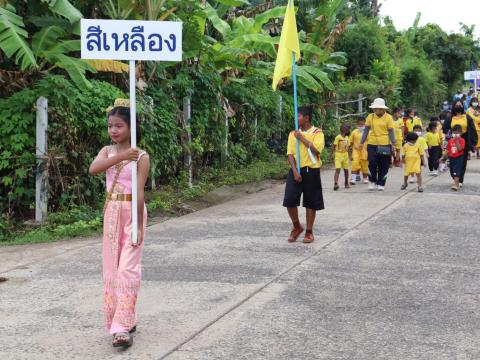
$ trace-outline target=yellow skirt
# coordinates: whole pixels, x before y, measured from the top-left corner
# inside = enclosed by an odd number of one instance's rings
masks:
[[[420,174],[421,172],[421,159],[419,156],[417,157],[406,158],[405,163],[405,171],[404,176],[408,176],[414,174]]]

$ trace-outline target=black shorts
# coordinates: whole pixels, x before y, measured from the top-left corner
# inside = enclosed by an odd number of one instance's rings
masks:
[[[466,156],[466,154],[462,154],[464,155],[454,158],[450,157],[449,160],[450,164],[450,173],[452,178],[457,177],[461,177],[463,167],[464,163],[464,156]]]
[[[321,180],[320,169],[303,168],[301,169],[302,183],[297,183],[294,179],[293,172],[291,169],[288,175],[286,185],[283,206],[289,208],[294,208],[299,206],[302,193],[303,193],[303,206],[306,208],[316,210],[324,210],[324,204]]]

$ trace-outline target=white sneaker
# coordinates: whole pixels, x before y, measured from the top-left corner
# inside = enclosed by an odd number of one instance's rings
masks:
[[[434,171],[430,171],[429,174],[429,176],[435,176],[435,175]]]
[[[377,185],[375,183],[371,182],[369,182],[368,190],[369,189],[371,191],[377,190]]]
[[[437,170],[434,171],[434,176],[438,176],[439,175],[439,171]]]
[[[412,178],[409,179],[409,183],[413,184],[414,183],[416,182],[415,178],[410,177]]]
[[[385,189],[385,187],[383,186],[378,185],[377,188],[378,191],[384,191]]]
[[[368,184],[369,183],[368,179],[364,179],[363,182],[363,184]]]

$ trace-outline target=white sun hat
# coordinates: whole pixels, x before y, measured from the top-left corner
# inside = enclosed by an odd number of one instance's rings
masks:
[[[373,103],[369,106],[369,108],[374,109],[390,109],[386,106],[385,101],[383,98],[376,98]]]

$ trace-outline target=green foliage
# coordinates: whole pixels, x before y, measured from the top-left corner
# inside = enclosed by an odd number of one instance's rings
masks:
[[[407,106],[411,106],[415,105],[421,108],[425,112],[431,114],[436,112],[438,108],[438,104],[447,96],[446,87],[440,82],[438,69],[426,60],[418,57],[411,57],[404,59],[402,66],[402,88],[401,93],[403,101]],[[428,93],[428,98],[424,95]]]
[[[338,40],[335,47],[336,51],[341,51],[347,53],[348,59],[347,69],[346,73],[347,77],[365,76],[371,72],[374,60],[386,59],[387,53],[385,32],[376,19],[362,19],[350,27]]]
[[[15,62],[20,65],[21,69],[25,70],[29,68],[36,68],[37,66],[36,60],[26,40],[28,36],[22,17],[15,14],[15,12],[8,9],[0,7],[0,47],[5,53],[7,57],[11,57],[15,56]]]
[[[359,93],[370,99],[373,99],[380,96],[382,86],[381,82],[377,79],[367,80],[360,78],[353,78],[340,83],[337,87],[337,93],[340,99],[355,99]]]
[[[223,185],[231,185],[258,182],[267,179],[284,179],[288,172],[289,166],[284,156],[269,154],[268,160],[257,160],[246,166],[238,166],[238,164],[231,163],[226,167],[222,169],[216,168],[210,168],[198,174],[197,181],[192,188],[188,188],[186,178],[181,176],[177,182],[164,186],[160,192],[156,193],[147,205],[149,212],[159,211],[167,213],[171,213],[177,205],[185,201],[198,198],[215,189]]]
[[[123,95],[121,91],[105,82],[93,81],[93,89],[81,91],[70,82],[59,76],[53,76],[41,79],[33,89],[25,89],[6,99],[0,99],[0,117],[4,120],[0,124],[0,175],[2,181],[0,185],[0,210],[9,214],[18,216],[31,211],[34,199],[35,143],[35,104],[38,97],[43,96],[49,100],[49,157],[47,161],[50,177],[51,199],[49,203],[51,210],[60,208],[74,204],[97,203],[99,200],[100,180],[87,176],[89,164],[101,147],[108,143],[106,128],[105,109],[113,103],[114,99]]]
[[[450,93],[458,92],[458,89],[462,87],[463,79],[463,72],[478,64],[480,60],[480,45],[479,40],[468,34],[464,35],[456,33],[452,34],[445,33],[438,25],[428,23],[425,27],[418,29],[414,43],[415,48],[421,50],[427,57],[431,61],[440,61],[441,66],[439,70],[441,75],[440,80],[446,84]]]
[[[152,100],[151,105],[151,110],[146,112],[145,119],[143,123],[143,142],[148,153],[152,154],[151,159],[151,177],[156,178],[162,177],[169,178],[176,174],[181,164],[179,160],[182,153],[181,145],[178,140],[180,133],[177,118],[182,115],[178,110],[177,99],[172,96],[174,92],[170,87],[165,88],[157,87],[148,89],[147,96]]]
[[[85,236],[98,233],[102,223],[101,219],[102,215],[101,211],[95,210],[85,206],[75,206],[56,213],[48,215],[48,221],[45,225],[33,230],[26,227],[20,229],[16,229],[14,237],[12,234],[13,224],[10,223],[10,228],[8,228],[8,221],[0,221],[0,245],[17,245],[30,243],[47,242],[60,240],[68,237]]]
[[[86,71],[94,73],[96,70],[76,56],[70,56],[72,52],[78,53],[80,49],[80,40],[74,38],[79,32],[79,22],[83,15],[67,0],[42,0],[40,4],[38,1],[32,1],[32,9],[40,10],[44,8],[43,4],[47,5],[48,12],[41,15],[36,13],[29,21],[29,30],[34,29],[38,31],[32,36],[27,32],[23,17],[15,13],[15,7],[4,8],[0,7],[0,47],[8,58],[18,65],[22,71],[45,70],[52,71],[56,68],[63,69],[79,88],[85,89],[92,86],[85,76]],[[63,18],[55,17],[51,14],[62,16]],[[29,42],[33,43],[30,49]]]

